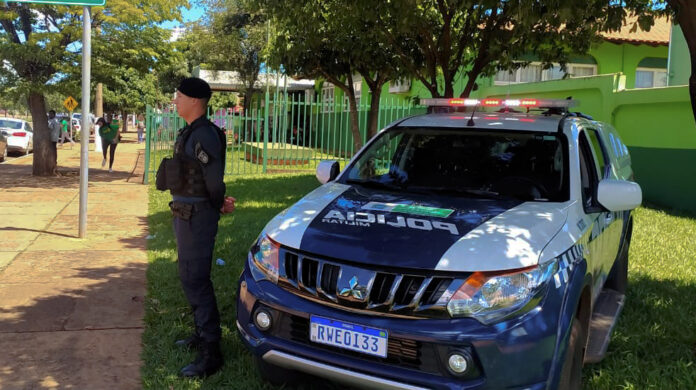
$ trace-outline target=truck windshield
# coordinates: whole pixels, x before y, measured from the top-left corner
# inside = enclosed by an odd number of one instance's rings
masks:
[[[569,199],[567,145],[564,135],[555,133],[516,132],[430,128],[394,128],[384,133],[350,165],[342,180],[347,183],[394,191],[445,194],[457,196],[498,197],[511,197],[528,200],[561,202]]]

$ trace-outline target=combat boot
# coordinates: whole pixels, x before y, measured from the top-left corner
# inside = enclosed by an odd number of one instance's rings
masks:
[[[198,355],[193,362],[181,369],[180,375],[184,377],[197,377],[202,378],[216,373],[223,366],[223,359],[219,342],[205,342],[201,341],[198,348]]]
[[[187,349],[196,349],[202,341],[202,340],[197,332],[184,339],[176,340],[175,343],[176,346]]]

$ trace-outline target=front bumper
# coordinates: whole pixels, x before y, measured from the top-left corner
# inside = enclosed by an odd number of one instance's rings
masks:
[[[237,307],[237,324],[240,336],[251,352],[272,364],[317,375],[333,380],[367,388],[496,389],[506,388],[545,389],[550,376],[556,351],[558,315],[563,297],[559,290],[551,289],[538,308],[520,317],[488,326],[470,318],[452,319],[421,319],[399,318],[360,314],[330,307],[305,299],[289,292],[268,281],[255,282],[247,266],[240,278]],[[388,330],[390,348],[386,359],[309,342],[309,314]],[[450,373],[446,366],[449,353],[456,350],[466,350],[473,358],[475,367],[461,378]],[[252,314],[260,305],[272,313],[274,326],[262,333],[253,323]]]

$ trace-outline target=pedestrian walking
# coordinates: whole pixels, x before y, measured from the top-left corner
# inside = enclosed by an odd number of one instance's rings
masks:
[[[173,100],[178,113],[188,124],[178,132],[172,158],[165,158],[158,169],[156,181],[158,190],[170,190],[173,199],[170,205],[173,215],[173,223],[177,241],[178,271],[184,293],[193,311],[195,331],[190,337],[175,342],[180,346],[197,348],[198,356],[193,362],[182,368],[180,375],[187,377],[203,377],[217,372],[223,364],[223,357],[220,348],[221,331],[219,314],[213,285],[210,277],[215,239],[221,213],[231,212],[234,208],[234,198],[225,198],[226,187],[223,180],[225,153],[225,135],[207,117],[207,104],[211,95],[211,89],[204,80],[197,78],[187,78],[182,81]]]
[[[60,145],[62,146],[65,141],[68,140],[71,144],[71,146],[75,144],[69,133],[69,118],[63,118],[61,122],[61,128]]]
[[[141,113],[137,118],[137,122],[136,127],[137,125],[137,131],[138,143],[141,143],[144,139],[143,137],[145,129],[145,121],[144,117]]]
[[[101,166],[105,168],[107,155],[107,149],[109,152],[109,172],[112,173],[116,147],[120,139],[120,131],[118,125],[107,122],[105,118],[99,118],[96,123],[99,127],[99,132],[102,142],[102,146],[103,160]]]

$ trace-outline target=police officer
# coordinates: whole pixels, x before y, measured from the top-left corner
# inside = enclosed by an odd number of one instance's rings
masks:
[[[210,278],[215,238],[225,196],[225,185],[223,181],[226,137],[217,126],[207,119],[207,103],[211,96],[211,89],[204,80],[197,78],[187,78],[182,81],[177,90],[174,100],[178,114],[189,124],[178,132],[173,157],[164,159],[157,172],[157,189],[170,191],[174,199],[170,204],[173,215],[173,223],[177,241],[179,275],[185,295],[194,312],[195,332],[189,338],[177,341],[176,345],[198,349],[198,357],[182,369],[180,374],[185,377],[203,377],[217,372],[224,362],[220,349],[221,332],[219,315],[212,283]]]

